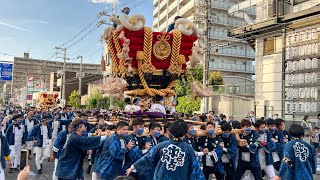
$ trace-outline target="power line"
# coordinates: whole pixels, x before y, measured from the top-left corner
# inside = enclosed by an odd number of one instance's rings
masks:
[[[94,26],[91,30],[84,35],[78,40],[71,44],[72,45],[67,46],[67,50],[68,49],[75,45],[84,39],[91,33],[98,29],[98,27]]]
[[[71,38],[71,39],[60,45],[60,47],[63,47],[75,39],[84,32],[92,25],[101,17],[99,15],[97,16],[83,29]]]
[[[102,52],[103,50],[99,48],[100,49],[98,49],[89,55],[87,56],[90,57],[96,53],[101,50]]]
[[[89,49],[91,50],[93,48],[98,47],[96,46],[100,41],[101,40],[94,39],[94,40],[86,44],[81,48],[80,48],[72,53],[71,53],[72,55],[70,56],[75,56],[79,54],[83,54],[89,51]]]

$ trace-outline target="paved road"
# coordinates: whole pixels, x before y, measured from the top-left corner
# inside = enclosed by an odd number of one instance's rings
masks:
[[[37,169],[35,163],[34,157],[32,157],[32,158],[29,162],[30,168],[31,166],[31,171],[29,180],[52,180],[52,176],[54,167],[54,162],[45,162],[43,163],[43,167],[42,174],[40,175],[37,174]],[[14,180],[16,179],[19,172],[8,173],[8,172],[7,168],[5,173],[6,177],[6,180]],[[88,161],[85,161],[84,164],[84,169],[85,171],[88,166]],[[91,180],[91,175],[83,174],[85,175],[85,179]]]
[[[29,180],[51,180],[54,167],[54,162],[44,162],[43,167],[43,174],[39,175],[35,174],[37,173],[37,169],[35,163],[34,158],[32,158],[29,163],[30,163],[32,173],[31,171],[31,174]],[[14,180],[17,178],[18,172],[14,172],[10,174],[9,175],[8,171],[7,169],[5,173],[6,175],[6,180]],[[320,164],[318,167],[318,175],[314,175],[314,179],[320,179]],[[86,175],[88,174],[84,173],[85,177],[86,180],[91,180],[91,175]],[[88,166],[88,161],[85,160],[84,163],[84,172]],[[320,158],[319,161],[320,163]]]

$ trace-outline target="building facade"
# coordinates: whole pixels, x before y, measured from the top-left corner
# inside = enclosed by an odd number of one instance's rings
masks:
[[[239,93],[254,93],[254,83],[253,76],[255,72],[254,60],[255,54],[250,45],[245,41],[234,38],[228,37],[228,30],[245,25],[247,23],[244,19],[228,15],[228,8],[237,3],[237,1],[221,0],[153,0],[154,9],[153,14],[154,19],[153,24],[153,28],[157,31],[165,32],[170,24],[173,23],[176,16],[180,16],[189,20],[196,24],[200,31],[199,43],[205,45],[208,39],[208,47],[210,55],[208,59],[208,67],[209,71],[220,71],[223,77],[225,84],[232,84],[235,86],[239,85]],[[249,16],[255,17],[255,11],[254,8],[249,11]],[[208,18],[208,25],[204,24]]]
[[[47,60],[33,59],[29,58],[29,54],[25,53],[24,57],[13,57],[13,76],[12,81],[6,81],[5,97],[15,97],[20,94],[21,88],[26,87],[28,82],[28,79],[32,77],[33,81],[39,82],[42,84],[41,89],[44,91],[50,91],[50,80],[51,72],[56,72],[63,69],[63,62],[59,61],[51,61]],[[101,66],[98,64],[82,64],[83,73],[101,74]],[[66,71],[79,72],[80,70],[80,63],[72,63],[66,62]]]
[[[70,99],[69,98],[69,97],[74,90],[79,91],[79,84],[80,86],[78,72],[66,71],[65,96],[66,103],[68,103]],[[81,85],[81,96],[84,95],[88,94],[88,84],[92,82],[94,82],[101,81],[102,84],[103,75],[102,73],[96,74],[88,73],[84,73],[82,78]],[[63,80],[62,76],[55,76],[57,77],[51,76],[50,82],[50,89],[54,89],[56,88],[59,95],[59,99],[61,99],[62,89],[62,84]],[[52,84],[53,86],[52,88],[51,86]]]
[[[317,120],[317,115],[320,109],[318,93],[320,88],[319,81],[319,70],[318,61],[320,56],[319,52],[320,28],[319,24],[320,20],[320,13],[319,0],[296,0],[289,2],[271,1],[264,1],[260,0],[252,4],[251,3],[237,5],[244,9],[249,6],[257,8],[257,16],[256,23],[233,30],[230,33],[233,37],[251,39],[255,40],[256,56],[256,76],[255,99],[255,107],[257,116],[267,116],[271,117],[276,113],[282,117],[289,121],[301,121],[304,115],[308,115]],[[243,10],[239,7],[238,11]]]

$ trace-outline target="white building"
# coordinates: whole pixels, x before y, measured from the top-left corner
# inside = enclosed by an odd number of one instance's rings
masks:
[[[205,29],[205,11],[208,10],[208,19],[210,20],[208,24],[208,31],[210,51],[209,71],[220,71],[224,79],[225,84],[234,84],[235,86],[239,86],[239,93],[253,93],[254,81],[251,76],[255,74],[254,58],[255,54],[254,52],[247,42],[237,39],[228,37],[227,33],[231,29],[245,25],[247,23],[241,18],[232,17],[228,15],[228,8],[237,3],[236,1],[222,0],[209,0],[208,8],[206,8],[205,0],[153,0],[154,9],[153,14],[154,19],[153,23],[153,27],[155,31],[165,32],[170,24],[174,22],[174,17],[179,16],[188,19],[197,24],[200,31],[200,43],[204,45]],[[249,16],[255,17],[255,12],[251,10]]]
[[[257,16],[256,23],[232,30],[231,36],[255,40],[256,44],[256,77],[255,98],[256,112],[257,116],[272,116],[276,113],[287,120],[301,120],[304,115],[308,115],[316,117],[320,109],[319,104],[318,92],[320,87],[318,75],[319,71],[318,60],[320,55],[319,49],[320,13],[319,0],[304,0],[284,1],[272,4],[277,1],[249,0],[228,9],[230,14],[241,12],[245,9],[255,7],[257,12]],[[279,7],[278,12],[275,7]]]

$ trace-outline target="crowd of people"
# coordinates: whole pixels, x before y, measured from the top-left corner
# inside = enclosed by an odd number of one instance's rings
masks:
[[[83,170],[84,158],[89,158],[89,165],[85,173],[92,174],[93,180],[134,179],[169,179],[180,180],[209,179],[214,176],[217,180],[264,179],[313,179],[317,164],[317,145],[319,141],[318,129],[311,126],[306,116],[301,125],[294,124],[290,126],[289,131],[285,130],[285,121],[277,117],[256,119],[253,112],[249,113],[245,119],[238,121],[231,117],[227,118],[224,114],[217,115],[212,111],[206,114],[189,116],[182,114],[177,115],[174,121],[163,124],[153,121],[145,121],[141,116],[133,114],[142,110],[138,108],[142,106],[140,99],[134,99],[132,103],[128,101],[128,105],[124,109],[123,114],[130,114],[131,122],[120,120],[116,125],[109,121],[112,117],[117,116],[117,112],[98,110],[88,110],[84,111],[67,108],[38,109],[33,107],[9,109],[0,114],[1,150],[0,179],[4,179],[4,172],[13,173],[20,171],[21,149],[28,149],[30,158],[35,154],[34,158],[38,174],[42,173],[44,161],[54,161],[55,165],[52,179],[67,180],[84,179]],[[155,113],[175,113],[175,106],[179,102],[173,101],[171,107],[164,107],[162,99],[158,99],[152,106]],[[199,121],[203,125],[197,125],[189,121]],[[318,140],[313,140],[317,136]]]

